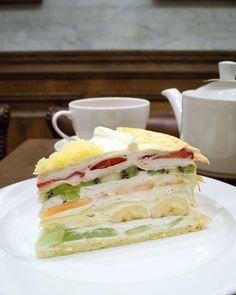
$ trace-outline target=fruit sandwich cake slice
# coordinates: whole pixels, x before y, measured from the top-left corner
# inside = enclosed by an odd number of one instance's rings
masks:
[[[193,147],[179,139],[165,134],[134,128],[118,128],[114,130],[102,127],[96,127],[92,140],[78,140],[72,141],[56,152],[38,162],[34,172],[37,176],[37,182],[38,192],[41,209],[39,213],[41,233],[35,247],[37,257],[44,258],[122,245],[171,236],[204,229],[209,222],[209,218],[198,211],[194,195],[194,191],[199,179],[196,173],[196,166],[195,161],[208,162],[207,158],[202,155],[199,149]]]

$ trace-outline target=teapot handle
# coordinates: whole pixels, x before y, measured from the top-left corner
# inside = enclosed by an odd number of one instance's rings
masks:
[[[219,65],[219,71],[220,79],[223,80],[235,80],[236,76],[236,62],[228,61],[222,61],[224,62],[219,62],[218,67]]]

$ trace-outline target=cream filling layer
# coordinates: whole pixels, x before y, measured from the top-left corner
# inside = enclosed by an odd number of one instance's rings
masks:
[[[170,216],[158,218],[148,218],[130,221],[119,223],[113,224],[115,223],[105,223],[101,225],[92,226],[88,226],[76,229],[74,230],[77,232],[81,232],[98,229],[99,228],[108,228],[110,227],[115,229],[120,234],[125,231],[142,225],[146,225],[157,226],[162,228],[170,223],[170,222],[179,218],[183,218],[181,222],[178,223],[181,225],[185,225],[189,224],[190,221],[195,221],[194,216],[195,215],[190,214],[185,216],[180,215],[174,216]]]
[[[177,174],[162,174],[150,175],[144,171],[140,171],[138,175],[131,178],[114,181],[82,187],[80,191],[80,199],[87,198],[92,198],[92,203],[86,206],[81,207],[65,211],[66,212],[59,213],[52,216],[53,218],[65,216],[78,213],[86,208],[86,209],[93,205],[99,208],[107,206],[120,201],[137,201],[141,202],[146,200],[150,201],[158,198],[165,197],[172,193],[181,193],[188,196],[191,202],[193,202],[192,196],[195,185],[195,174],[185,174],[181,173]],[[63,200],[58,196],[56,196],[43,203],[41,211],[43,211],[63,203]],[[142,184],[146,188],[148,190],[142,191]],[[150,189],[147,188],[150,183]],[[124,193],[130,189],[130,192]],[[137,191],[139,187],[141,191]],[[134,189],[132,192],[132,186]]]
[[[171,229],[175,229],[187,226],[196,226],[199,222],[199,215],[200,215],[197,211],[193,209],[188,215],[184,216],[180,215],[176,216],[171,216],[159,218],[149,218],[114,224],[109,223],[105,223],[101,226],[95,226],[85,227],[72,230],[76,232],[80,233],[101,228],[112,228],[116,230],[117,234],[116,236],[106,237],[98,237],[90,239],[86,239],[67,241],[62,243],[86,243],[90,240],[98,241],[101,240],[115,239],[125,237],[129,237],[126,233],[126,231],[133,229],[140,226],[145,225],[150,226],[150,228],[135,234],[136,235],[129,236],[132,237],[141,236],[150,233],[150,234],[156,232],[167,231]],[[176,220],[180,220],[176,224],[170,225],[170,223]]]

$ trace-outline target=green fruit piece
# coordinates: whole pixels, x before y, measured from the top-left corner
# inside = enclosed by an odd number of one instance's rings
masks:
[[[136,176],[139,172],[138,168],[136,167],[138,166],[132,166],[128,167],[128,168],[121,171],[121,178],[130,178]]]
[[[63,239],[63,241],[67,241],[78,240],[84,239],[87,233],[88,232],[81,233],[73,231],[67,231],[64,236]]]
[[[172,228],[173,227],[183,220],[183,217],[180,217],[176,219],[171,221],[168,225],[169,228]]]
[[[174,173],[178,173],[179,171],[178,167],[174,167],[167,169],[170,171],[168,172]]]
[[[156,171],[158,172],[156,173],[161,174],[168,174],[169,173],[169,169],[160,169]]]
[[[157,170],[148,170],[147,173],[152,176],[158,174],[167,174],[171,171],[168,169],[161,169]]]
[[[70,201],[74,200],[79,199],[79,195],[77,190],[77,192],[75,191],[67,191],[65,192],[61,194],[60,193],[60,198],[64,201]]]
[[[184,168],[184,173],[191,173],[195,172],[196,168],[195,165],[189,164],[191,165],[189,165],[185,167]]]
[[[125,233],[128,235],[132,236],[138,234],[139,234],[145,231],[150,229],[151,227],[151,225],[143,225],[136,227],[126,231]]]
[[[94,238],[99,237],[109,237],[117,235],[117,233],[115,229],[111,228],[98,228],[96,229],[91,231],[81,232],[71,231],[67,231],[63,239],[63,241],[68,241],[77,240]]]
[[[100,178],[96,178],[96,179],[80,183],[80,187],[84,187],[89,186],[100,183],[101,181],[101,179]]]
[[[185,167],[180,167],[179,165],[178,170],[178,172],[185,173],[186,173],[186,174],[195,172],[196,168],[195,165],[191,164]]]
[[[178,168],[178,172],[183,173],[184,173],[184,171],[185,167],[183,167],[179,166]]]
[[[58,196],[64,201],[68,201],[72,200],[79,199],[79,186],[76,187],[69,184],[62,184],[52,189],[47,193],[49,198],[53,197]]]
[[[66,184],[62,184],[50,190],[48,193],[49,194],[52,196],[56,196],[59,195],[65,191],[70,189],[71,187],[74,188],[70,185],[65,183]]]
[[[41,235],[36,244],[36,247],[44,247],[53,244],[61,243],[65,234],[65,230],[64,227],[58,226],[55,227],[50,229],[48,229],[44,230],[41,234]]]
[[[117,234],[116,230],[113,228],[98,228],[94,230],[88,233],[89,234],[85,237],[87,238],[104,237],[116,236]]]

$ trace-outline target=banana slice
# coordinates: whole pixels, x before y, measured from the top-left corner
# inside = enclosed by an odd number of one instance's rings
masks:
[[[177,196],[173,197],[169,197],[156,201],[155,205],[153,206],[151,216],[154,218],[169,216],[182,215],[187,215],[189,210],[189,204],[187,199],[180,196]]]
[[[115,212],[111,217],[111,222],[116,223],[134,220],[137,219],[147,218],[149,214],[148,213],[147,209],[140,205],[132,205],[123,208]]]

